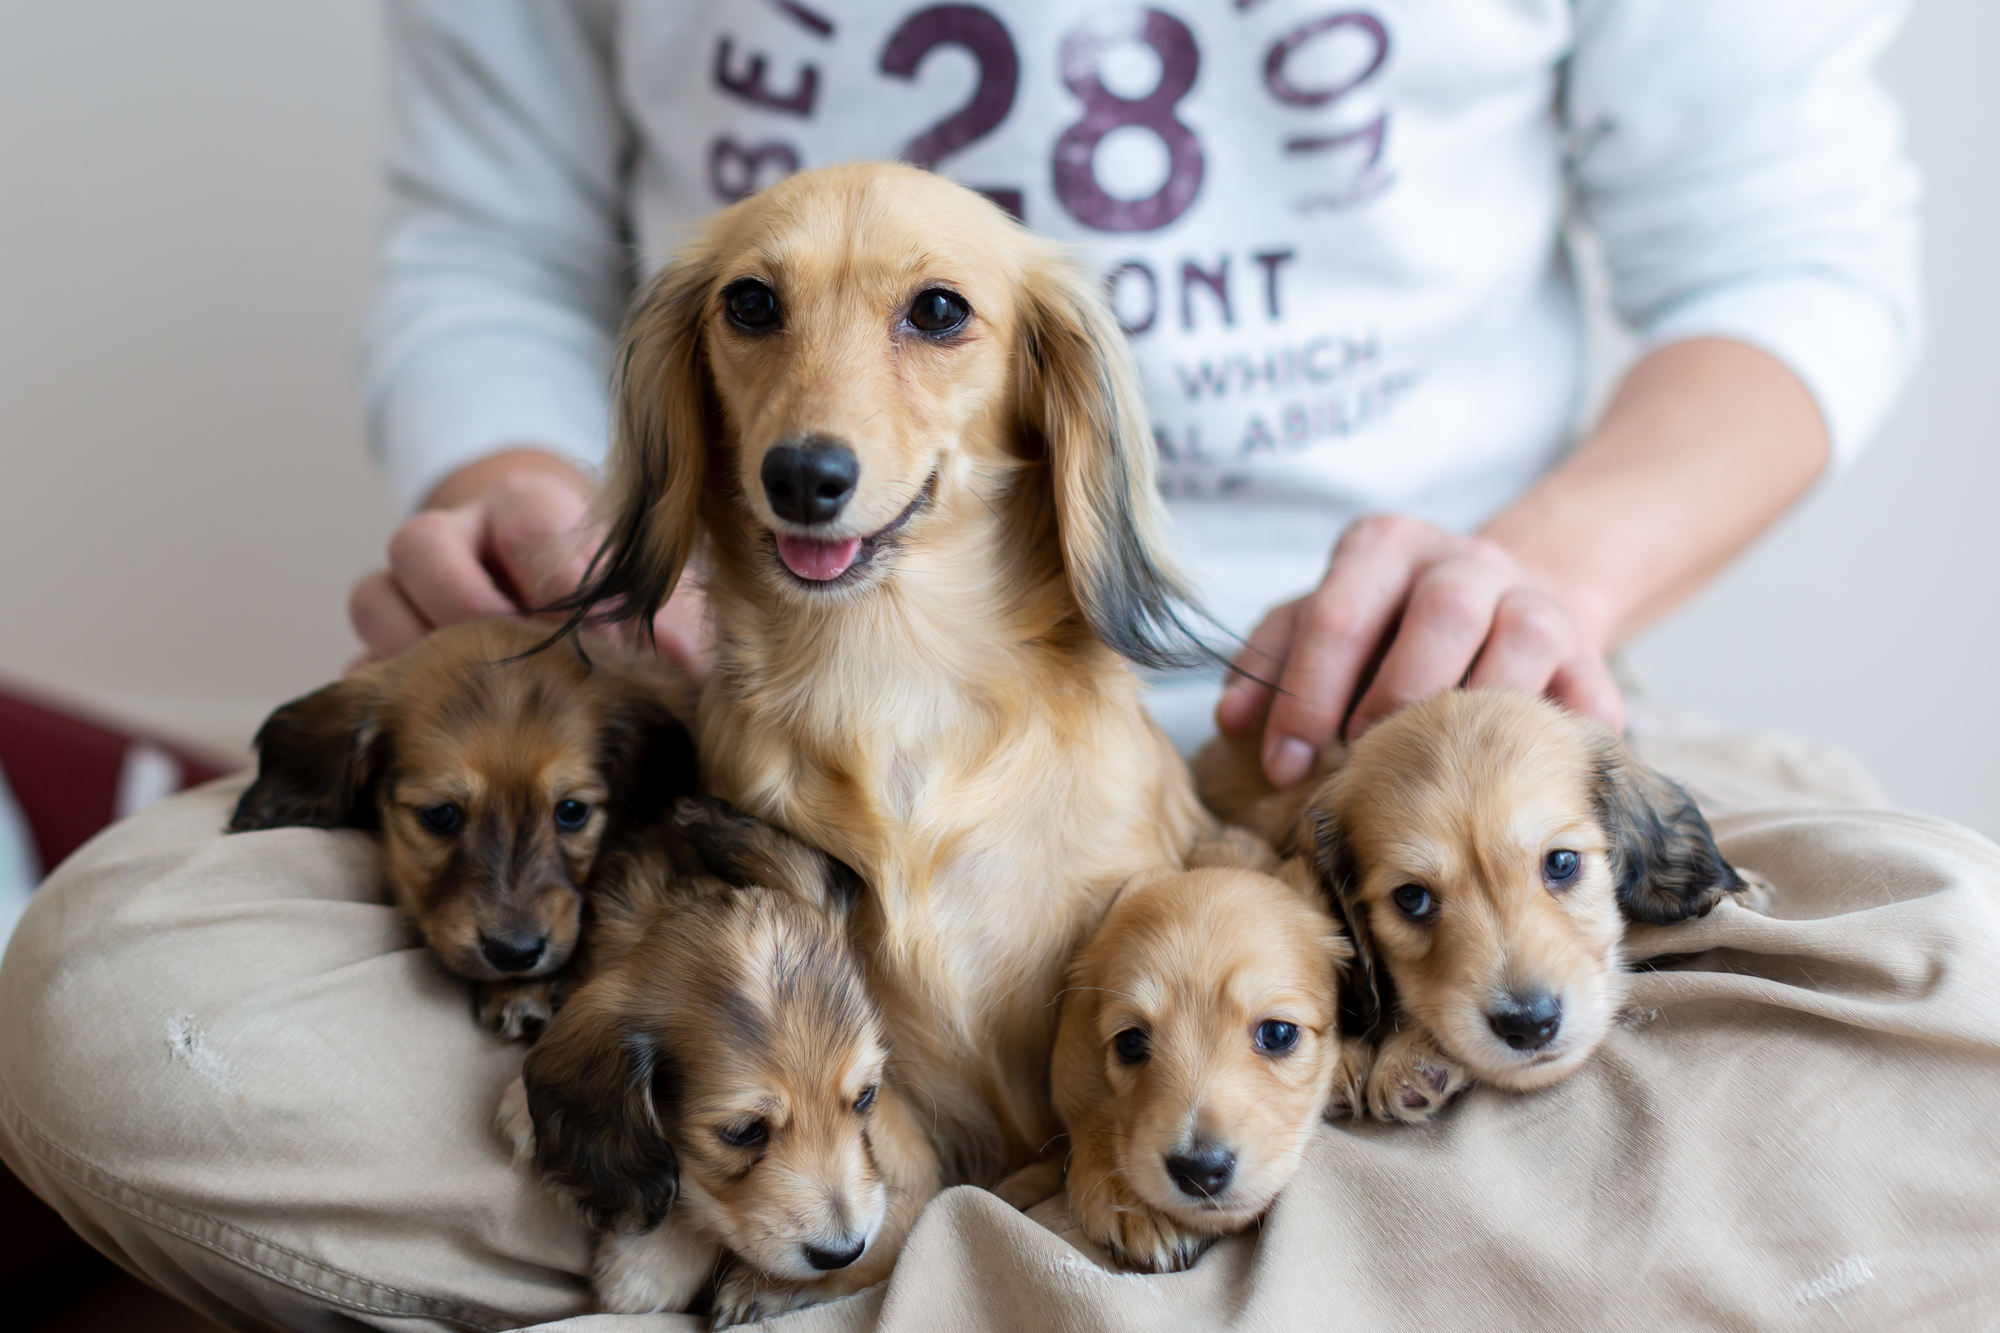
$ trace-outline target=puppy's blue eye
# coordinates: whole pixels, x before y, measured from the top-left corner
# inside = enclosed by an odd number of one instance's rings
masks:
[[[731,324],[745,332],[766,332],[776,327],[780,319],[780,306],[775,292],[766,284],[758,280],[745,278],[731,284],[724,290],[723,296],[726,314]]]
[[[455,804],[444,803],[418,810],[418,820],[428,831],[441,836],[448,836],[458,831],[462,824],[462,812]]]
[[[557,803],[554,809],[554,818],[558,827],[566,831],[577,831],[584,827],[590,818],[591,807],[582,801],[568,799]]]
[[[760,1118],[746,1122],[717,1128],[716,1132],[719,1138],[730,1147],[741,1149],[754,1148],[768,1142],[769,1132],[768,1122]]]
[[[878,1085],[869,1085],[854,1103],[854,1108],[857,1113],[865,1113],[871,1109],[877,1099]]]
[[[1297,1025],[1287,1021],[1274,1019],[1262,1022],[1256,1031],[1255,1044],[1259,1050],[1269,1054],[1280,1054],[1291,1050],[1297,1043],[1300,1031]]]
[[[1149,1035],[1140,1028],[1129,1028],[1117,1033],[1113,1040],[1113,1050],[1122,1064],[1136,1065],[1149,1059]]]
[[[1391,901],[1402,914],[1414,921],[1422,921],[1434,914],[1435,900],[1428,890],[1417,884],[1404,884],[1391,893]]]
[[[912,303],[908,317],[910,324],[920,331],[932,334],[949,333],[961,327],[972,313],[967,303],[955,293],[937,287],[921,292]]]
[[[1547,881],[1554,886],[1566,885],[1576,877],[1580,867],[1580,858],[1576,852],[1564,848],[1547,852],[1544,863],[1544,874]]]

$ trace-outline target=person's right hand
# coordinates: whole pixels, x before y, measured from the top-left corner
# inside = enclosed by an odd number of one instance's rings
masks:
[[[361,662],[393,657],[436,628],[485,616],[516,615],[549,605],[577,589],[594,548],[596,535],[587,526],[591,486],[581,472],[565,460],[537,450],[520,449],[480,459],[450,475],[434,490],[425,507],[391,536],[388,568],[368,574],[354,587],[349,604],[351,622],[366,647]],[[661,654],[683,666],[699,670],[706,660],[707,645],[699,590],[685,582],[654,622]]]

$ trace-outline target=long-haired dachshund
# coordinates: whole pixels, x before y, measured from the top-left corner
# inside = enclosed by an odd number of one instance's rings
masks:
[[[595,1278],[601,1307],[616,1312],[683,1311],[709,1286],[717,1326],[760,1318],[860,1289],[886,1277],[917,1214],[939,1187],[936,1157],[900,1092],[883,1078],[889,1047],[842,926],[856,891],[852,872],[775,829],[712,802],[682,802],[674,825],[701,858],[692,866],[671,834],[608,852],[592,892],[597,914],[586,945],[588,975],[527,1057],[522,1078],[500,1112],[503,1132],[601,1229]]]
[[[685,687],[656,672],[586,659],[572,643],[534,653],[549,638],[547,627],[488,619],[436,631],[409,651],[277,709],[258,732],[259,774],[239,801],[229,827],[234,832],[295,826],[373,830],[380,836],[387,885],[435,954],[450,970],[478,982],[477,1013],[486,1025],[511,1038],[533,1037],[551,1015],[550,981],[567,962],[577,939],[587,877],[609,827],[648,824],[698,781],[692,739],[675,714]]]
[[[698,728],[708,789],[850,863],[867,884],[852,927],[912,1092],[936,1127],[951,1179],[986,1183],[1036,1155],[1055,1131],[1046,1088],[1056,994],[1065,962],[1123,882],[1144,869],[1176,865],[1210,823],[1173,748],[1145,712],[1130,661],[1161,664],[1191,652],[1182,586],[1166,559],[1151,440],[1133,363],[1100,292],[1071,261],[974,193],[913,167],[875,163],[800,173],[719,214],[639,299],[623,337],[605,544],[578,602],[645,622],[693,562],[701,569],[719,645]]]
[[[1189,1266],[1216,1237],[1242,1230],[1264,1215],[1295,1171],[1323,1115],[1344,1056],[1338,1021],[1339,984],[1353,953],[1322,899],[1310,867],[1302,860],[1250,869],[1196,852],[1202,868],[1140,876],[1125,888],[1070,968],[1052,1069],[1053,1098],[1070,1137],[1066,1184],[1076,1224],[1129,1268],[1172,1272]]]
[[[1724,860],[1698,807],[1682,788],[1638,762],[1609,730],[1536,697],[1500,691],[1450,691],[1391,715],[1344,752],[1322,757],[1332,776],[1281,794],[1259,789],[1248,747],[1213,744],[1197,761],[1206,793],[1229,818],[1287,823],[1286,806],[1299,810],[1290,834],[1295,847],[1310,856],[1357,949],[1351,1025],[1377,1044],[1362,1100],[1379,1120],[1427,1119],[1474,1077],[1516,1091],[1547,1086],[1579,1069],[1612,1029],[1628,988],[1621,950],[1626,920],[1665,925],[1705,914],[1727,896],[1760,908],[1767,890]]]

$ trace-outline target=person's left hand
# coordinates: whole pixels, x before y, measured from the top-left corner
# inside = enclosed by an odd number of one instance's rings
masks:
[[[1598,640],[1563,601],[1500,545],[1486,538],[1461,536],[1414,518],[1380,514],[1358,520],[1341,536],[1319,589],[1273,610],[1252,634],[1234,664],[1238,673],[1217,705],[1217,725],[1226,736],[1244,737],[1264,718],[1263,768],[1275,787],[1304,779],[1319,751],[1346,720],[1344,738],[1351,741],[1394,710],[1460,684],[1543,693],[1570,709],[1621,727],[1624,705]],[[1356,701],[1364,672],[1388,638],[1372,681]]]

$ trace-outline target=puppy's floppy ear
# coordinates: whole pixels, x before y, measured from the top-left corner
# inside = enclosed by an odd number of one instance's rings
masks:
[[[259,729],[254,742],[259,758],[259,775],[241,796],[227,829],[233,832],[296,826],[374,829],[380,820],[374,802],[374,786],[387,765],[389,744],[378,715],[382,700],[378,685],[365,675],[336,683],[278,708]]]
[[[537,1164],[545,1180],[573,1199],[586,1218],[599,1229],[650,1230],[659,1223],[679,1195],[678,1158],[662,1127],[678,1113],[681,1088],[678,1066],[644,1034],[619,1025],[586,990],[564,1008],[525,1059],[522,1074],[534,1129]]]
[[[717,797],[682,798],[674,808],[673,823],[711,874],[735,886],[761,885],[784,890],[824,911],[838,921],[845,920],[861,890],[862,882],[853,868],[767,822],[744,813]]]
[[[614,679],[607,685],[612,697],[603,719],[600,744],[603,766],[614,795],[616,817],[623,827],[644,827],[660,820],[676,799],[696,793],[701,783],[694,739],[661,692],[637,674]]]
[[[1343,977],[1341,1005],[1341,1028],[1344,1035],[1378,1040],[1384,1035],[1396,1008],[1394,983],[1376,959],[1365,905],[1360,898],[1360,871],[1337,816],[1316,804],[1301,817],[1300,832],[1332,912],[1345,931],[1352,948],[1352,964]]]
[[[1721,855],[1706,820],[1685,789],[1632,758],[1615,738],[1607,736],[1595,756],[1593,803],[1608,840],[1618,903],[1625,915],[1639,921],[1665,925],[1708,913],[1724,893],[1744,891],[1747,883]]]
[[[595,607],[614,619],[650,627],[652,615],[669,599],[691,556],[697,535],[708,448],[719,427],[719,413],[705,364],[704,327],[712,294],[714,266],[705,254],[699,252],[663,270],[634,305],[622,333],[614,390],[616,421],[607,483],[601,493],[599,514],[607,532],[577,593],[555,605],[571,614],[571,630]]]
[[[1173,667],[1211,659],[1187,620],[1200,614],[1170,557],[1156,482],[1156,450],[1132,359],[1104,298],[1069,260],[1045,253],[1023,281],[1019,383],[1020,419],[1044,444],[1061,553],[1074,595],[1095,632],[1122,656],[1143,667]]]

